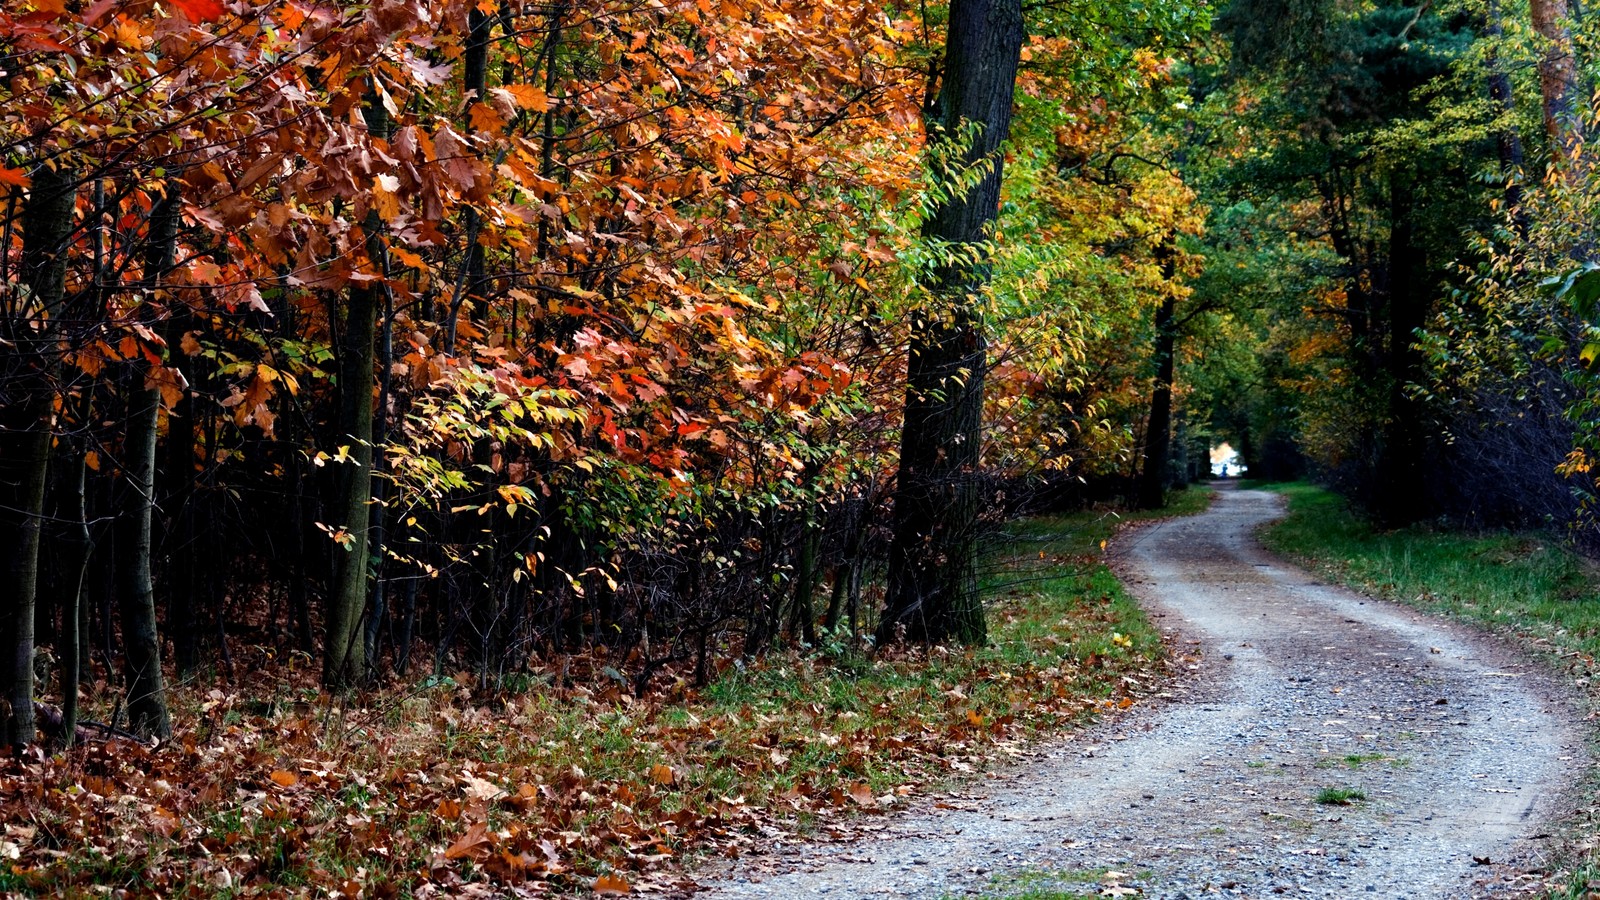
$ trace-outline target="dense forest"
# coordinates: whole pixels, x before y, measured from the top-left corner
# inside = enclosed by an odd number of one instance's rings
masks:
[[[1474,527],[1552,525],[1595,545],[1600,275],[1594,275],[1596,25],[1566,0],[1234,0],[945,0],[910,5],[827,0],[374,0],[370,3],[210,0],[15,0],[0,12],[0,745],[63,748],[96,727],[146,738],[174,734],[178,693],[200,697],[261,671],[295,673],[331,703],[466,672],[482,692],[610,680],[641,698],[669,682],[702,688],[720,672],[778,650],[984,643],[986,539],[1017,514],[1109,503],[1150,510],[1210,471],[1209,451],[1226,441],[1257,478],[1323,478],[1389,527],[1425,520]]]

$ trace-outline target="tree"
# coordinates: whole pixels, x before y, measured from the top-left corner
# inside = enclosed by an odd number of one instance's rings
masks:
[[[986,631],[976,580],[977,529],[980,502],[978,476],[987,345],[973,301],[987,279],[984,245],[997,214],[1003,171],[1000,149],[1009,134],[1017,69],[1024,32],[1020,0],[956,0],[951,4],[941,83],[927,123],[934,177],[950,195],[935,202],[924,232],[941,258],[927,278],[929,303],[913,312],[886,604],[878,631],[880,640],[893,640],[902,632],[911,640],[982,642]]]
[[[23,242],[19,283],[4,293],[3,341],[20,352],[8,352],[0,374],[4,379],[0,402],[0,579],[0,591],[7,599],[0,610],[0,699],[5,705],[0,731],[0,746],[17,746],[34,740],[34,631],[39,579],[40,536],[45,507],[45,486],[52,436],[58,365],[57,324],[64,306],[69,243],[73,233],[77,181],[68,169],[51,160],[37,166],[23,216]]]

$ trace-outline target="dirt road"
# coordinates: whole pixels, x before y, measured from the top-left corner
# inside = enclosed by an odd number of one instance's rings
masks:
[[[1531,883],[1518,874],[1538,860],[1539,840],[1588,761],[1572,710],[1540,668],[1469,630],[1326,585],[1261,551],[1252,533],[1279,512],[1279,497],[1263,492],[1222,490],[1209,513],[1133,532],[1114,549],[1120,574],[1162,627],[1205,660],[1172,701],[1133,713],[1053,746],[1046,753],[959,796],[889,819],[879,839],[847,845],[813,845],[724,874],[701,898],[934,897],[989,892],[995,878],[1042,877],[1069,894],[1143,896],[1454,898],[1515,895]],[[1355,790],[1366,797],[1345,806],[1317,803],[1320,791]]]

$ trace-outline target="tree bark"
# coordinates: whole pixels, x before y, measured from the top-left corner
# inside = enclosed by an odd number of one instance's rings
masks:
[[[1582,123],[1575,99],[1577,92],[1577,72],[1569,23],[1569,0],[1530,0],[1529,8],[1533,28],[1543,41],[1542,53],[1537,65],[1541,90],[1543,119],[1557,165],[1570,172],[1572,156],[1582,142]]]
[[[364,676],[366,661],[361,619],[368,597],[370,504],[372,499],[374,356],[381,288],[377,282],[362,282],[349,290],[341,332],[339,387],[340,397],[339,432],[350,448],[340,481],[339,509],[345,541],[335,552],[334,577],[326,619],[323,681],[330,689],[346,689]],[[381,236],[382,223],[374,210],[365,218],[366,250],[371,267],[382,272],[384,248]],[[370,134],[386,137],[389,124],[384,108],[374,100],[366,104],[365,115]]]
[[[171,729],[166,703],[151,563],[160,393],[149,382],[150,362],[141,359],[126,364],[127,425],[123,451],[123,495],[117,527],[117,571],[124,646],[124,666],[130,729],[143,736],[170,737]],[[152,208],[144,280],[153,291],[174,264],[181,202],[176,182],[168,182],[166,195]]]
[[[76,196],[76,182],[69,172],[38,166],[22,217],[24,231],[20,278],[30,292],[1,324],[5,343],[21,350],[0,365],[6,383],[0,390],[0,599],[0,709],[0,746],[15,747],[34,741],[34,625],[38,594],[40,537],[53,424],[57,365],[56,322],[65,298],[65,280]]]
[[[1020,0],[956,0],[951,4],[942,84],[927,124],[933,175],[953,193],[933,210],[923,235],[949,256],[928,275],[929,303],[913,313],[886,605],[878,630],[879,643],[895,640],[983,642],[986,630],[976,579],[977,530],[979,509],[978,472],[987,345],[973,298],[989,277],[985,263],[975,261],[997,215],[1003,170],[1000,146],[1008,138],[1019,55],[1024,32]]]
[[[1145,439],[1145,450],[1138,494],[1138,506],[1142,509],[1158,509],[1164,505],[1167,485],[1171,440],[1172,402],[1176,337],[1175,332],[1175,299],[1169,295],[1162,300],[1155,319],[1155,358],[1157,366]]]
[[[1145,450],[1138,494],[1138,506],[1142,509],[1159,509],[1164,505],[1168,478],[1168,466],[1171,449],[1172,409],[1177,332],[1176,311],[1176,298],[1169,289],[1163,298],[1155,317],[1155,352],[1156,372],[1145,439]],[[1160,250],[1164,279],[1170,283],[1174,275],[1173,246],[1168,242]]]
[[[62,700],[62,745],[69,746],[73,743],[78,720],[78,692],[84,656],[82,652],[82,612],[89,557],[92,551],[92,540],[88,522],[86,498],[86,439],[79,434],[66,440],[65,464],[70,494],[62,509],[71,516],[70,532],[63,553],[62,631],[59,643],[60,668],[58,677]],[[87,412],[91,405],[85,401],[83,408]]]

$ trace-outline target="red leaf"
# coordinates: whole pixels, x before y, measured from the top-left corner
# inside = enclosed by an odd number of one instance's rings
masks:
[[[221,0],[171,0],[173,6],[182,12],[193,23],[214,22],[221,18],[225,11]]]
[[[7,184],[25,188],[30,186],[31,180],[23,169],[18,168],[14,169],[0,166],[0,184]]]

